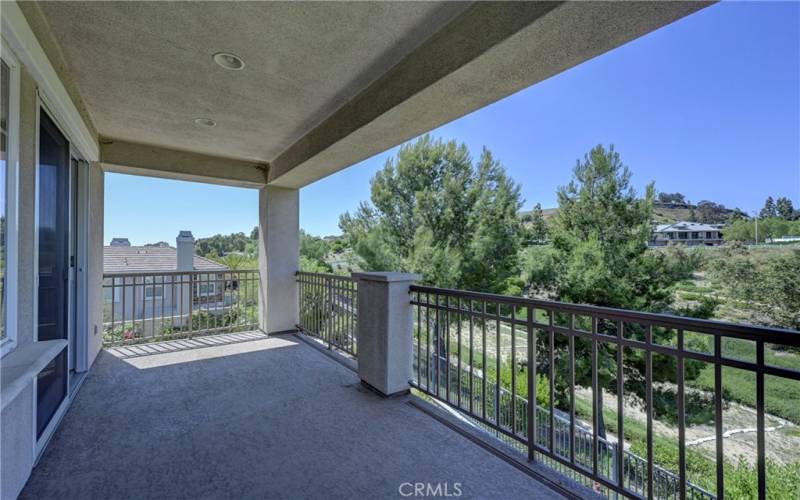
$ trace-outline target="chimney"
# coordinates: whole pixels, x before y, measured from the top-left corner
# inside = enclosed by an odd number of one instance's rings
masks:
[[[195,240],[191,232],[187,230],[182,230],[176,238],[177,258],[177,271],[193,271],[193,266],[194,248]]]
[[[111,240],[110,246],[115,247],[129,247],[132,245],[131,244],[128,238],[124,238],[116,237]]]

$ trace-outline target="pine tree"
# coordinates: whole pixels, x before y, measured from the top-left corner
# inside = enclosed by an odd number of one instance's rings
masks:
[[[779,197],[775,205],[776,215],[786,220],[793,220],[795,212],[792,202],[789,198],[785,197]]]
[[[556,291],[558,300],[637,310],[663,311],[671,300],[671,287],[677,279],[670,271],[663,252],[647,252],[647,245],[650,238],[654,199],[654,184],[648,185],[643,198],[639,198],[630,183],[631,173],[612,146],[608,150],[600,145],[591,150],[574,169],[572,182],[558,190],[559,211],[551,226],[551,237],[553,242]],[[644,397],[645,364],[643,353],[633,351],[624,358],[624,392]],[[614,387],[617,378],[614,347],[603,345],[598,351],[600,388]],[[591,384],[592,368],[587,345],[576,346],[576,384]],[[658,380],[674,380],[676,365],[673,357],[662,357],[652,364]],[[569,385],[561,371],[554,382],[560,397],[564,398]],[[559,339],[554,347],[560,352],[554,357],[566,356],[566,339]],[[615,333],[615,324],[601,320],[597,330]],[[665,343],[670,333],[653,330],[654,342]],[[686,363],[687,377],[696,376],[696,366]],[[599,435],[604,435],[603,411],[601,406]],[[630,333],[644,340],[644,330]],[[542,352],[547,352],[548,346],[541,344]]]
[[[530,235],[530,240],[535,243],[540,243],[546,241],[548,237],[548,228],[547,223],[544,218],[543,211],[540,203],[536,203],[527,221],[529,223]]]
[[[777,217],[777,212],[774,200],[771,196],[768,196],[764,206],[761,210],[759,216],[762,219],[772,217]]]
[[[393,270],[419,272],[427,284],[496,293],[506,291],[509,281],[518,275],[518,251],[520,246],[521,224],[519,213],[521,198],[519,185],[508,177],[502,165],[485,148],[477,161],[473,161],[465,144],[438,140],[426,135],[415,142],[402,146],[396,157],[390,159],[371,181],[371,204],[363,203],[354,214],[345,213],[340,219],[340,228],[366,270]]]

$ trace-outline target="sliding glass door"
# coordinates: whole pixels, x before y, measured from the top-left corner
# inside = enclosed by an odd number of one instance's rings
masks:
[[[38,182],[39,186],[38,199],[38,341],[69,339],[69,261],[70,179],[69,142],[43,110],[40,114]],[[68,348],[64,349],[37,377],[37,437],[40,437],[67,395],[68,371]]]

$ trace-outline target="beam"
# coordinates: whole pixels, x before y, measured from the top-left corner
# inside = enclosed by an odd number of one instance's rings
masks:
[[[100,160],[104,171],[111,172],[171,179],[219,184],[240,187],[263,187],[266,183],[267,166],[253,162],[214,156],[119,140],[100,139]]]
[[[476,2],[398,63],[270,162],[269,183],[276,186],[299,188],[568,69],[703,8],[710,2],[645,2]]]

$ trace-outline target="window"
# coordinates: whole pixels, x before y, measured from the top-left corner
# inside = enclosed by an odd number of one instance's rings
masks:
[[[691,238],[694,239],[699,239],[700,237],[699,232],[692,232],[692,234]]]
[[[712,234],[713,233],[709,231],[707,232],[706,233],[706,239],[711,239],[713,238]]]
[[[201,283],[197,284],[196,291],[196,295],[201,296],[207,296],[215,294],[215,285],[214,281],[209,283]]]
[[[679,239],[687,239],[688,235],[688,233],[684,232],[679,232],[678,235]]]
[[[155,284],[147,284],[144,288],[144,299],[163,299],[163,285],[161,284],[153,285]]]
[[[16,346],[16,299],[17,277],[17,174],[19,87],[19,65],[3,39],[0,62],[0,192],[2,196],[0,200],[0,349],[3,355]]]

